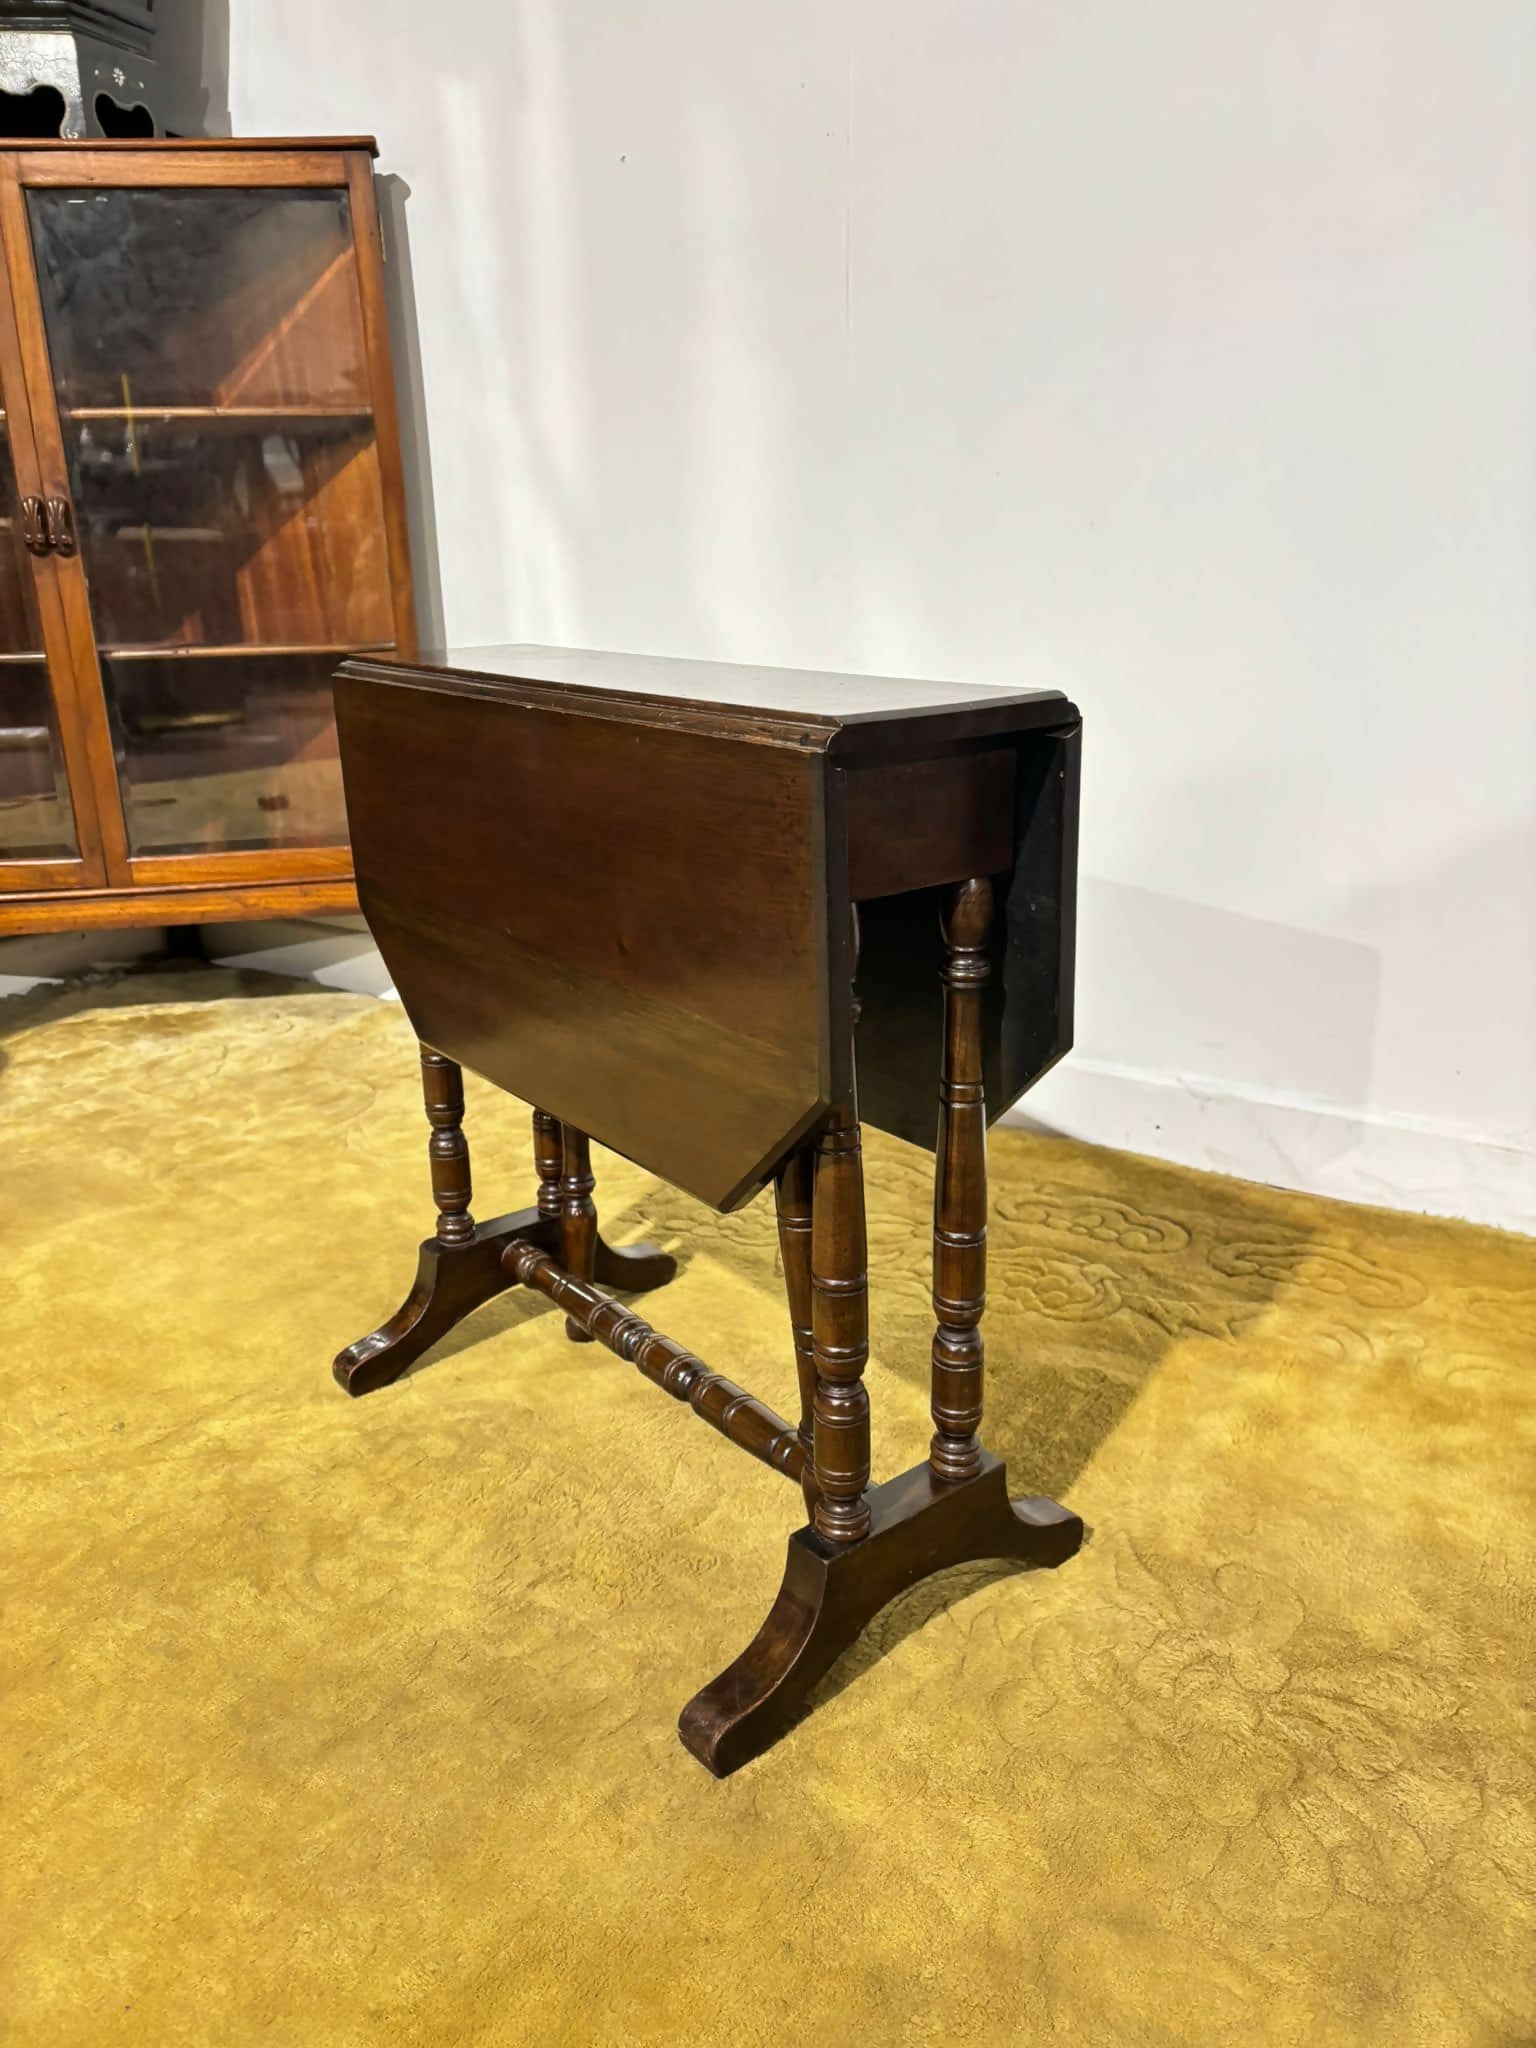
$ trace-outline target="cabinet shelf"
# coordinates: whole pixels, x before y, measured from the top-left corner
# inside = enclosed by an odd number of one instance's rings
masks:
[[[277,656],[308,657],[386,651],[394,646],[390,641],[369,642],[281,643],[243,643],[223,645],[206,645],[191,643],[103,646],[98,650],[104,659],[142,661],[262,658]],[[14,659],[34,659],[38,657],[8,657]]]
[[[60,416],[68,422],[101,422],[146,425],[189,422],[222,424],[286,423],[299,424],[313,421],[372,422],[372,408],[351,404],[312,404],[239,406],[207,405],[188,406],[144,404],[132,406],[94,407],[72,407],[63,409]]]

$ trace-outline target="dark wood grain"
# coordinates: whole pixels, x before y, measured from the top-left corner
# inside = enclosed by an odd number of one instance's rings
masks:
[[[996,745],[933,757],[879,762],[848,770],[846,792],[850,895],[857,902],[1007,869],[1012,859],[1015,750],[1010,745]]]
[[[500,1084],[522,1092],[719,1209],[749,1200],[851,1086],[846,932],[852,904],[863,903],[866,1012],[859,1039],[861,1119],[931,1149],[942,1016],[924,960],[934,960],[938,882],[991,871],[998,904],[982,1036],[989,1116],[1001,1115],[1070,1045],[1078,765],[1076,712],[1059,694],[783,672],[537,648],[471,651],[462,670],[360,657],[345,663],[336,687],[350,815],[363,901],[417,1031]],[[582,1055],[585,1036],[643,1053],[649,1084],[642,1092]],[[591,828],[578,870],[548,873],[547,853],[568,804]],[[914,806],[903,824],[902,789],[935,796],[934,819]],[[485,772],[459,788],[457,762],[485,754]],[[429,826],[447,807],[456,818],[453,844]],[[508,899],[499,876],[541,875]],[[582,1034],[564,1028],[566,1004],[584,1018]]]
[[[819,756],[797,744],[747,745],[691,731],[655,727],[643,736],[619,719],[572,718],[546,706],[515,710],[493,700],[370,683],[346,667],[337,685],[337,705],[359,897],[418,1036],[718,1208],[734,1206],[761,1186],[821,1111],[823,1011],[816,908],[821,878]],[[573,818],[584,819],[579,860],[551,860]],[[623,1060],[592,1057],[593,1044],[625,1049]]]

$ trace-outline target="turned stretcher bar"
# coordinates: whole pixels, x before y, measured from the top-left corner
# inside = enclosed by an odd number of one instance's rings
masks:
[[[501,1254],[505,1271],[559,1305],[580,1330],[635,1366],[647,1380],[683,1402],[726,1439],[770,1467],[799,1482],[805,1472],[807,1449],[793,1425],[738,1385],[707,1367],[702,1361],[609,1296],[566,1271],[537,1244],[518,1237]]]

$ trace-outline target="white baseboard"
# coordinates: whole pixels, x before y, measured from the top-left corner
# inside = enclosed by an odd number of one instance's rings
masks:
[[[1342,1109],[1335,1105],[1284,1099],[1219,1083],[1120,1068],[1070,1056],[1009,1114],[1005,1121],[1306,1193],[1536,1233],[1536,1152],[1454,1127]]]
[[[209,958],[217,964],[307,979],[340,991],[378,996],[392,995],[388,973],[361,918],[354,916],[205,926],[204,944]]]
[[[68,979],[99,970],[140,964],[165,952],[164,931],[132,929],[27,935],[0,939],[0,998],[25,994],[42,985],[62,985]]]

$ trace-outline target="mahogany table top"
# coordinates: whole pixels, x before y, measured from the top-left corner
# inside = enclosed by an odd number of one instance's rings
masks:
[[[940,1012],[938,905],[948,886],[973,875],[991,877],[998,905],[983,1031],[988,1113],[998,1115],[1071,1044],[1080,718],[1057,690],[790,671],[608,652],[518,646],[348,660],[336,679],[338,729],[360,902],[420,1040],[723,1210],[740,1205],[848,1092],[855,1063],[863,1120],[932,1147]],[[860,1010],[854,1059],[854,954]]]

